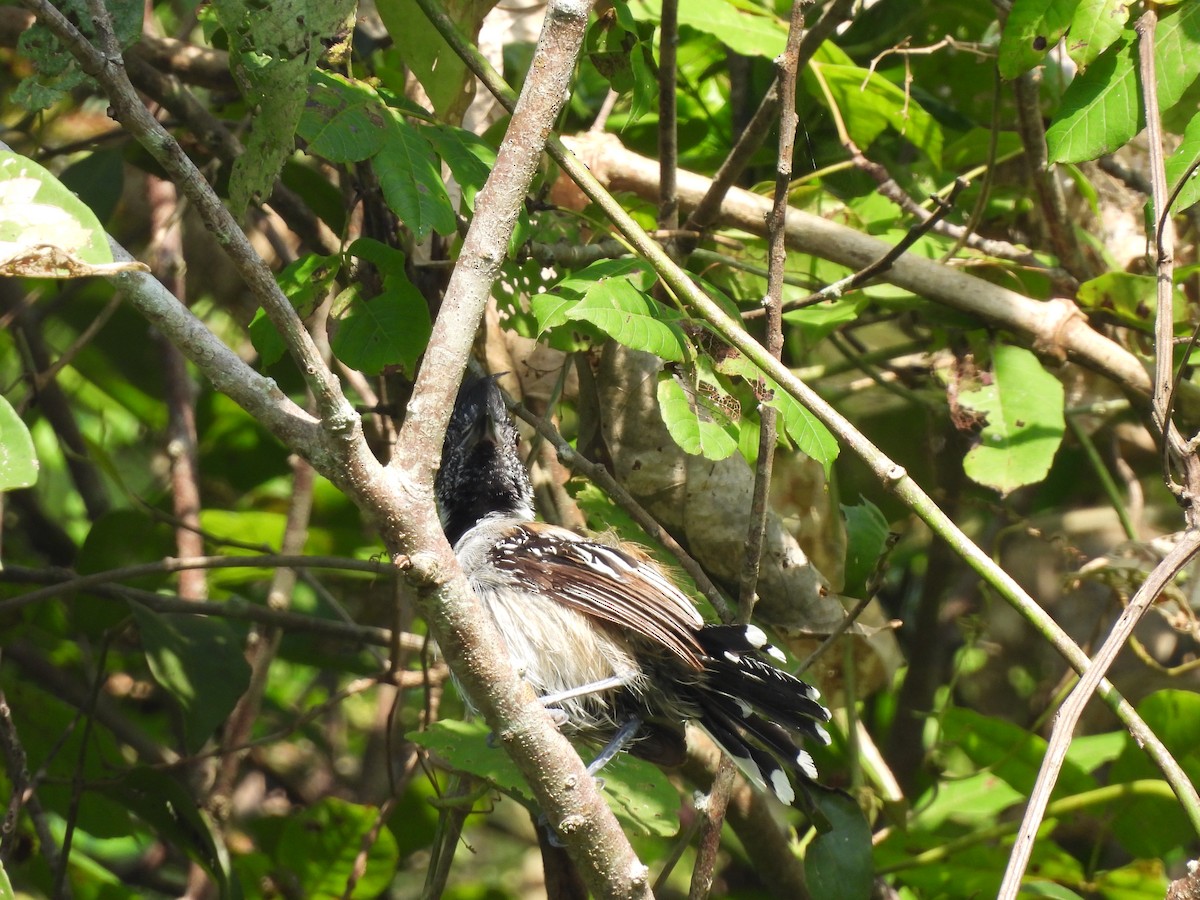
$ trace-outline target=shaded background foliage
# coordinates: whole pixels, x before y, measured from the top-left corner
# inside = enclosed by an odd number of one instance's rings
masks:
[[[302,403],[305,387],[275,330],[150,158],[104,115],[106,102],[53,38],[16,7],[1,7],[5,164],[0,213],[0,405],[4,517],[0,617],[6,795],[12,795],[0,859],[15,887],[32,895],[421,896],[528,896],[544,889],[526,789],[474,725],[425,644],[404,584],[376,560],[380,545],[352,505],[237,406],[189,374],[180,357],[99,278],[47,278],[108,263],[100,226],[137,254],[221,338]],[[656,287],[653,268],[626,255],[606,219],[547,164],[517,226],[479,349],[530,410],[549,414],[576,449],[609,466],[729,591],[720,547],[745,542],[728,520],[757,452],[760,401],[777,406],[783,422],[772,506],[812,582],[799,602],[763,587],[764,608],[799,665],[846,607],[863,615],[809,673],[838,708],[835,746],[816,755],[823,777],[855,798],[871,826],[834,804],[835,844],[788,810],[814,896],[863,896],[869,888],[916,898],[994,894],[1069,671],[1056,652],[791,397],[756,386],[759,373]],[[1146,245],[1147,164],[1132,25],[1140,5],[1111,0],[993,3],[884,2],[810,9],[843,21],[801,69],[791,205],[971,275],[1041,302],[1066,297],[1112,345],[1146,361],[1151,353],[1155,277]],[[381,458],[388,454],[463,230],[491,168],[505,119],[412,0],[385,0],[373,9],[315,3],[237,4],[109,3],[134,82],[244,222],[292,303],[338,365]],[[1099,639],[1183,522],[1164,482],[1140,387],[1065,360],[1068,349],[880,277],[805,306],[805,298],[856,269],[800,247],[787,258],[784,361],[910,474],[1086,648]],[[1025,886],[1041,896],[1160,897],[1197,848],[1187,814],[1136,744],[1097,703],[1060,777]],[[679,166],[710,178],[749,126],[788,34],[786,4],[690,0],[680,4],[676,100]],[[638,0],[597,10],[560,132],[616,135],[606,152],[658,156],[661,6]],[[1112,676],[1195,782],[1200,776],[1194,579],[1186,572],[1147,618]],[[1175,334],[1189,335],[1196,321],[1196,160],[1200,158],[1200,3],[1159,4],[1158,85],[1176,213]],[[641,856],[657,874],[678,849],[684,858],[660,893],[686,892],[693,782],[622,759],[606,789]],[[708,292],[759,332],[767,252],[763,235],[721,219],[702,235],[662,233]],[[652,542],[609,496],[562,467],[543,437],[532,441],[541,510],[549,519]],[[516,85],[531,62],[535,11],[450,3],[456,21]],[[717,896],[798,896],[797,872],[766,873],[754,832],[735,814],[717,866]],[[645,227],[656,227],[656,186],[629,179],[619,199]],[[776,143],[765,138],[739,183],[768,195]],[[27,248],[61,242],[65,221],[89,236],[39,271]],[[1183,431],[1195,430],[1194,376],[1181,343]],[[128,568],[199,555],[210,559],[188,572]],[[639,373],[626,393],[613,395],[614,372]],[[310,567],[288,568],[277,555],[309,556]],[[87,29],[83,4],[58,5]],[[113,572],[81,587],[76,576]]]

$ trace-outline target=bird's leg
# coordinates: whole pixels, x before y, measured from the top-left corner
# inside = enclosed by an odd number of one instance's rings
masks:
[[[573,698],[601,692],[625,686],[631,679],[625,676],[615,675],[604,679],[555,693],[543,695],[540,700],[544,706],[549,707]]]
[[[587,767],[587,772],[593,776],[629,744],[643,723],[641,718],[633,716],[623,724],[595,758]],[[602,782],[602,778],[597,780]]]

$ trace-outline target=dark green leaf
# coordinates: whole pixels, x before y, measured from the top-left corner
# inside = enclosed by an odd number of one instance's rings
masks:
[[[388,120],[384,146],[371,160],[385,198],[392,210],[413,233],[417,240],[423,240],[433,231],[443,235],[453,234],[457,228],[455,213],[441,177],[440,164],[429,143],[415,127],[410,125],[393,112]]]
[[[468,210],[473,210],[475,197],[486,181],[495,165],[496,151],[483,139],[465,130],[443,125],[434,125],[422,128],[421,133],[431,144],[437,153],[449,168],[454,179],[462,192],[464,204]]]
[[[365,849],[365,867],[355,880],[354,897],[374,897],[385,891],[392,879],[399,859],[395,839],[387,828],[380,829],[369,845],[365,843],[379,816],[379,810],[373,807],[361,806],[333,797],[325,797],[302,812],[287,819],[280,834],[278,860],[287,881],[295,885],[298,895],[317,900],[335,900],[345,896],[361,852]]]
[[[158,614],[135,604],[133,611],[138,624],[146,657],[155,680],[173,695],[183,712],[185,738],[188,750],[196,752],[228,716],[249,683],[250,670],[242,651],[243,636],[224,621],[181,614]]]
[[[1171,853],[1194,839],[1195,834],[1182,807],[1173,799],[1141,795],[1118,802],[1112,828],[1115,835],[1128,852],[1137,857],[1152,858]],[[1174,757],[1193,783],[1200,783],[1200,694],[1181,690],[1164,690],[1151,694],[1137,704],[1137,711]],[[1160,777],[1160,772],[1134,740],[1126,735],[1126,745],[1112,766],[1109,777],[1112,783],[1125,783],[1139,779]]]
[[[867,583],[873,573],[880,558],[886,550],[890,533],[887,520],[875,505],[861,497],[861,503],[855,506],[841,505],[841,512],[846,525],[847,543],[842,594],[861,598],[866,596]]]
[[[127,772],[117,781],[105,784],[102,789],[106,795],[117,801],[155,829],[163,840],[183,850],[212,876],[223,896],[227,896],[231,884],[229,855],[194,796],[177,780],[165,772],[142,766]]]
[[[348,313],[338,324],[338,329],[331,342],[333,352],[342,362],[367,374],[376,375],[393,366],[411,373],[428,342],[432,327],[427,305],[419,291],[408,281],[393,276],[386,279],[384,292],[370,300],[353,302]]]
[[[805,876],[812,896],[824,900],[864,900],[872,895],[873,873],[871,833],[863,812],[852,798],[844,794],[831,791],[812,791],[812,800],[831,825],[830,829],[816,835],[806,851],[804,859]]]
[[[371,157],[383,147],[387,133],[387,112],[376,92],[360,82],[350,80],[333,73],[318,71],[312,74],[307,102],[298,124],[297,134],[307,142],[309,153],[336,163],[357,162]]]

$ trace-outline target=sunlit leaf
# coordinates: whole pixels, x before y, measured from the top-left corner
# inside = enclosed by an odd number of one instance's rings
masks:
[[[664,372],[659,375],[657,395],[661,415],[671,437],[685,452],[714,460],[722,460],[733,454],[737,448],[737,437],[720,424],[712,420],[702,401],[692,392],[686,391],[673,376]]]
[[[11,151],[0,151],[0,276],[67,278],[114,274],[124,271],[147,271],[147,266],[137,262],[115,262],[104,230],[92,210],[65,187],[48,171],[33,161]]]
[[[37,481],[38,461],[32,439],[27,427],[7,400],[0,395],[0,492],[31,486]]]
[[[1018,488],[1044,480],[1061,442],[1065,427],[1063,414],[1064,394],[1062,384],[1042,367],[1036,356],[1028,350],[1008,345],[996,345],[993,350],[993,379],[991,383],[959,392],[961,405],[987,417],[978,444],[970,449],[964,462],[964,467],[970,479],[1006,494]]]
[[[1056,46],[1070,24],[1080,0],[1013,0],[1001,38],[999,52],[999,71],[1004,78],[1012,79],[1039,64],[1048,52]]]

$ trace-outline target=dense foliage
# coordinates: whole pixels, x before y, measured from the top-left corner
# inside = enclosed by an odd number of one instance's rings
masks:
[[[779,155],[777,78],[787,45],[791,4],[769,0],[611,0],[593,11],[558,132],[632,219],[626,224],[547,155],[512,228],[475,354],[551,432],[527,432],[542,516],[639,541],[674,566],[710,619],[736,614],[755,483],[772,478],[757,616],[835,708],[833,747],[813,750],[829,792],[809,811],[772,809],[735,787],[718,854],[697,850],[714,763],[701,749],[681,773],[622,758],[605,771],[604,793],[662,896],[682,896],[710,876],[714,897],[982,897],[996,894],[1044,758],[1054,713],[1074,685],[1070,642],[1092,653],[1150,573],[1194,532],[1188,442],[1172,457],[1161,449],[1164,417],[1186,438],[1200,426],[1200,379],[1188,360],[1200,305],[1200,4],[1091,0],[886,0],[808,5],[797,80],[785,266],[772,270],[768,223]],[[374,456],[390,459],[470,224],[483,213],[510,114],[473,75],[484,53],[514,86],[531,74],[543,6],[512,9],[483,0],[149,2],[80,0],[33,0],[1,8],[0,167],[0,797],[9,797],[0,842],[0,896],[503,897],[572,896],[525,779],[466,709],[426,634],[426,595],[381,540],[378,515],[285,416],[330,411],[287,323],[302,322],[358,413]],[[1056,775],[1022,890],[1049,897],[1160,898],[1200,852],[1200,757],[1196,569],[1177,564],[1110,673],[1116,693],[1093,701]],[[95,81],[100,65],[117,66],[204,177],[188,183],[161,154],[166,145]],[[203,200],[210,186],[236,216],[296,313],[281,314]],[[195,332],[141,301],[145,271],[188,307]],[[745,151],[734,187],[703,217],[693,212],[732,152]],[[782,303],[782,373],[734,332],[770,342],[770,303]],[[1183,773],[1174,783],[1126,726],[1140,717]],[[1165,416],[1152,403],[1156,351],[1176,378]],[[769,476],[759,433],[774,421],[777,453]],[[638,228],[651,232],[668,256],[634,248]],[[675,158],[679,186],[660,204],[660,183]],[[229,387],[263,374],[255,403]],[[699,305],[675,263],[713,303]]]

